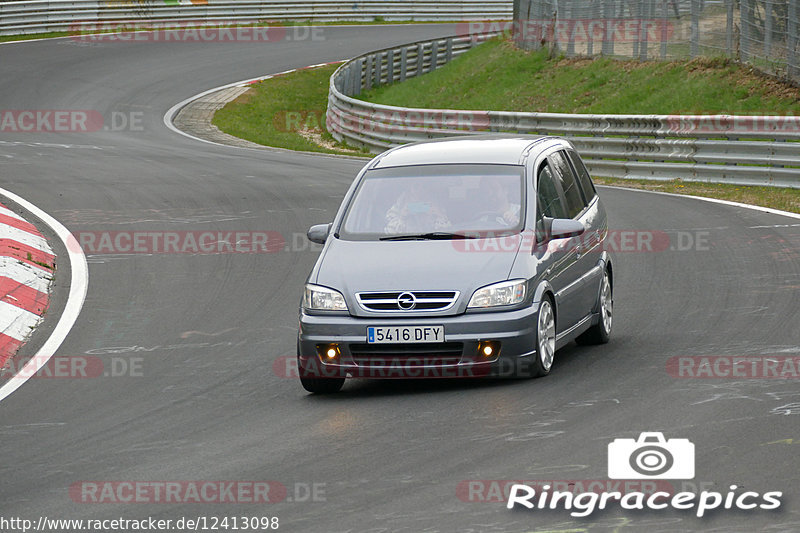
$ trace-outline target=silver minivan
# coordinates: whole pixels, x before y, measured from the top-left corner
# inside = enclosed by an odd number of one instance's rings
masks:
[[[438,378],[495,376],[542,377],[551,371],[556,350],[573,340],[583,344],[608,343],[612,325],[613,297],[613,260],[603,246],[608,229],[606,213],[584,164],[570,141],[554,137],[480,135],[416,143],[389,150],[370,161],[354,180],[333,222],[310,227],[307,238],[325,246],[306,282],[301,306],[297,353],[301,384],[309,392],[330,393],[340,390],[347,377],[382,378]]]

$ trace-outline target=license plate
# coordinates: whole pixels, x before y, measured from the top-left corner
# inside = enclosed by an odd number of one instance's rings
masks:
[[[370,344],[393,343],[429,343],[444,342],[444,326],[441,325],[437,326],[405,326],[371,327],[367,327],[367,340]]]

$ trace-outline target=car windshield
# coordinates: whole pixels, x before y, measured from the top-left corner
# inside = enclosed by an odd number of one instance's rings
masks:
[[[420,165],[367,171],[356,191],[340,226],[338,237],[347,240],[398,240],[464,238],[486,235],[498,236],[521,232],[524,221],[524,167],[513,165]]]

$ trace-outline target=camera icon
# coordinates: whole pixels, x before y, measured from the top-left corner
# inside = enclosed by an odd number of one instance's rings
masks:
[[[638,439],[616,439],[608,445],[608,475],[610,479],[694,479],[695,467],[695,453],[694,444],[687,439],[671,439],[667,441],[661,432],[642,432]]]

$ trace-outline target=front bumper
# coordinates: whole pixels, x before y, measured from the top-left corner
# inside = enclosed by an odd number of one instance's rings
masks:
[[[355,317],[344,315],[301,313],[298,340],[298,364],[301,374],[325,377],[412,378],[432,378],[475,377],[517,375],[531,364],[536,354],[537,305],[516,310],[489,312],[475,312],[452,316],[415,318],[411,317]],[[445,343],[422,345],[408,344],[367,344],[367,328],[371,326],[431,326],[444,325]],[[334,343],[340,354],[332,362],[320,354],[320,346],[327,346]],[[499,343],[499,352],[487,358],[478,351],[488,341]]]

